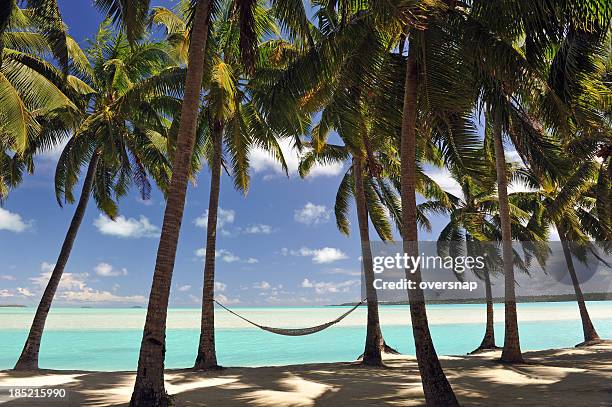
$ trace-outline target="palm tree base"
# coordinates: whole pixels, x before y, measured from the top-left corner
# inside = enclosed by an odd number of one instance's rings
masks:
[[[169,407],[174,405],[174,397],[166,393],[161,395],[155,392],[143,389],[143,390],[139,392],[135,391],[132,396],[129,406],[132,407]]]
[[[497,346],[493,344],[494,345],[481,345],[477,348],[474,350],[470,352],[468,352],[468,355],[470,355],[482,353],[486,352],[502,350],[502,348]]]
[[[587,341],[584,341],[574,346],[577,347],[586,347],[591,346],[598,345],[611,342],[611,341],[603,339],[598,338],[592,339],[591,339]]]
[[[193,370],[198,371],[218,371],[226,369],[225,367],[215,364],[196,364],[193,368]]]
[[[20,357],[18,361],[16,363],[14,368],[12,369],[15,371],[34,371],[39,370],[38,362],[37,358],[21,357]]]

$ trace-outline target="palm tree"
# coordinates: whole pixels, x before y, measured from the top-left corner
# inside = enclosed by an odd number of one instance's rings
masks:
[[[38,355],[46,319],[84,216],[89,199],[92,194],[98,207],[111,218],[117,217],[118,209],[112,195],[117,199],[126,194],[132,181],[138,186],[143,199],[148,199],[151,188],[148,178],[150,174],[164,190],[167,183],[169,170],[165,155],[156,147],[155,136],[165,134],[162,105],[167,92],[178,77],[175,68],[164,68],[170,59],[161,44],[144,42],[130,47],[124,35],[116,34],[109,30],[107,24],[102,24],[87,53],[90,64],[83,65],[81,88],[87,89],[87,93],[76,102],[82,110],[75,129],[59,159],[55,177],[56,196],[61,207],[64,202],[74,202],[73,190],[78,181],[81,167],[86,163],[87,169],[78,203],[59,255],[38,307],[27,339],[15,369],[26,370],[38,368]]]
[[[175,151],[173,157],[173,170],[157,254],[156,263],[141,346],[136,380],[130,406],[166,406],[170,401],[165,391],[163,375],[164,364],[166,320],[169,295],[178,239],[184,208],[187,185],[194,146],[198,117],[201,86],[206,62],[205,53],[215,3],[210,0],[195,0],[190,3],[194,7],[189,45],[189,53],[183,100]],[[280,19],[289,32],[300,38],[307,38],[309,34],[309,26],[303,4],[285,0],[272,0],[273,11]],[[236,2],[239,6],[241,51],[245,51],[244,57],[253,56],[246,49],[255,49],[256,42],[252,29],[254,16],[252,12],[256,2]],[[248,57],[245,66],[250,66]],[[115,5],[119,2],[107,0]]]
[[[254,93],[265,91],[257,88],[257,72],[261,72],[281,63],[265,57],[266,53],[274,53],[274,49],[282,46],[283,42],[273,41],[258,45],[257,51],[259,58],[254,63],[255,72],[244,64],[239,41],[239,27],[236,23],[238,11],[233,3],[228,1],[223,4],[222,18],[215,22],[212,37],[215,47],[215,55],[211,69],[210,82],[202,110],[212,146],[212,157],[209,161],[211,169],[211,185],[208,211],[204,275],[201,328],[198,352],[194,365],[195,369],[218,369],[214,336],[214,287],[217,217],[222,166],[231,170],[235,188],[246,194],[250,183],[248,153],[255,146],[263,147],[280,162],[286,173],[287,169],[280,146],[275,137],[275,133],[266,127],[254,101]],[[259,15],[254,28],[255,38],[263,38],[266,33],[280,33],[269,12],[259,3],[252,12]],[[223,149],[226,149],[229,160],[224,157]]]
[[[590,238],[605,239],[605,232],[604,223],[599,220],[596,215],[598,172],[599,165],[596,161],[587,159],[568,175],[555,181],[544,178],[539,179],[530,173],[530,179],[533,185],[538,185],[539,189],[534,192],[527,192],[520,194],[521,203],[534,213],[531,222],[538,225],[546,232],[550,226],[555,227],[559,234],[564,257],[568,272],[571,280],[579,310],[583,329],[584,341],[578,345],[585,345],[598,344],[601,340],[590,318],[574,263],[573,256],[583,260],[588,252],[596,253],[596,248]]]
[[[37,150],[47,148],[54,144],[48,140],[49,134],[44,134],[48,129],[47,123],[52,122],[57,136],[64,135],[59,127],[66,131],[71,124],[71,117],[77,113],[77,107],[73,100],[78,97],[86,87],[77,77],[70,75],[64,76],[63,72],[44,59],[51,53],[51,45],[35,17],[35,9],[20,9],[14,5],[6,10],[9,18],[0,32],[1,51],[0,55],[0,201],[7,196],[8,190],[18,184],[24,171],[32,172],[34,168],[31,156]],[[65,41],[69,51],[70,64],[77,65],[85,58],[82,51],[71,37],[66,36]]]

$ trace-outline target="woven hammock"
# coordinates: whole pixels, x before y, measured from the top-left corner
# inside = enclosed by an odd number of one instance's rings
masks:
[[[275,334],[287,336],[301,336],[313,334],[324,330],[338,323],[354,311],[367,300],[364,299],[352,308],[332,321],[319,325],[311,327],[295,329],[289,329],[269,327],[258,324],[238,314],[225,306],[216,300],[213,301],[227,311],[248,323],[261,329]]]

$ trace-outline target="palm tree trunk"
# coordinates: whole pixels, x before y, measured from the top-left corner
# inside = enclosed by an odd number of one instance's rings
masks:
[[[495,344],[494,319],[494,312],[493,305],[492,290],[489,271],[486,266],[483,273],[484,274],[486,307],[486,324],[485,333],[482,341],[478,348],[470,353],[476,353],[484,350],[499,349]]]
[[[585,301],[575,269],[570,249],[562,228],[557,224],[557,229],[562,237],[561,242],[568,271],[571,278],[577,301],[581,318],[584,338],[584,342],[577,345],[579,346],[589,345],[600,342],[600,338],[592,322],[587,309]]]
[[[164,377],[165,335],[168,302],[177,246],[184,209],[191,159],[195,140],[206,45],[212,5],[211,0],[199,0],[196,6],[191,35],[189,54],[189,63],[181,112],[181,117],[173,166],[173,171],[157,254],[155,267],[140,351],[136,380],[130,403],[131,407],[147,407],[168,406],[171,401],[165,391]]]
[[[521,363],[523,360],[520,345],[517,316],[515,292],[515,282],[513,266],[513,256],[511,226],[507,188],[507,180],[505,156],[502,138],[502,130],[499,117],[495,117],[493,131],[497,178],[499,207],[502,236],[502,244],[503,266],[505,281],[505,329],[504,344],[501,357],[501,362],[512,363]]]
[[[404,244],[404,251],[414,256],[418,254],[418,245],[416,193],[416,133],[418,69],[415,52],[416,46],[415,41],[410,41],[405,82],[405,88],[401,140],[401,174],[402,236]],[[416,284],[416,288],[408,291],[412,326],[418,364],[427,407],[451,407],[459,405],[451,386],[446,377],[437,356],[428,326],[424,295],[419,286],[421,279],[420,269],[417,269],[414,274],[407,271],[407,279]]]
[[[38,365],[40,345],[47,317],[66,265],[68,260],[80,226],[84,217],[86,209],[91,193],[94,181],[96,169],[100,158],[100,153],[96,151],[90,160],[79,200],[61,249],[59,256],[52,272],[37,309],[27,338],[21,354],[14,368],[16,370],[33,370],[38,369]]]
[[[213,149],[213,155],[211,177],[211,186],[209,200],[204,276],[202,311],[201,320],[201,328],[198,352],[194,367],[196,369],[214,369],[218,368],[215,348],[214,327],[214,287],[217,217],[219,202],[221,171],[222,139],[223,123],[219,121],[215,121],[212,133]]]
[[[362,363],[366,365],[379,366],[383,365],[381,353],[384,347],[384,341],[381,330],[378,309],[377,293],[374,287],[374,278],[372,254],[369,238],[369,231],[368,216],[364,189],[362,164],[360,157],[353,157],[353,174],[355,186],[355,199],[357,211],[361,245],[361,248],[367,299],[367,326],[365,346]]]

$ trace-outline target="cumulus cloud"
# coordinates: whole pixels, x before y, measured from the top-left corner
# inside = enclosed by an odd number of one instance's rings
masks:
[[[263,281],[253,284],[253,288],[263,290],[267,290],[271,288],[271,284],[266,281]]]
[[[251,150],[249,158],[251,167],[254,173],[260,173],[264,174],[264,179],[270,179],[275,177],[284,175],[283,169],[274,157],[266,151],[260,148],[256,148]],[[299,152],[294,148],[291,140],[284,139],[279,141],[280,146],[286,162],[290,176],[296,176],[298,172],[298,167],[300,160]],[[310,178],[321,176],[338,176],[343,170],[343,166],[340,162],[329,165],[322,165],[318,164],[314,166],[308,176]]]
[[[127,268],[123,268],[119,270],[114,268],[112,265],[103,262],[95,266],[94,270],[97,275],[104,277],[124,276],[128,274]]]
[[[349,280],[341,282],[320,282],[312,281],[306,278],[301,282],[301,287],[304,288],[314,289],[317,294],[332,293],[348,292],[353,287],[360,284],[360,280]]]
[[[114,221],[104,215],[100,214],[94,222],[94,224],[100,232],[105,235],[109,235],[124,238],[154,238],[159,237],[160,231],[159,227],[151,224],[148,218],[141,215],[139,219],[129,218],[122,216],[117,217]]]
[[[216,282],[215,281],[214,286],[215,291],[223,292],[226,291],[227,285],[221,282]]]
[[[178,291],[183,292],[189,291],[191,289],[191,285],[184,285],[179,287],[178,286]]]
[[[215,251],[215,257],[226,263],[243,262],[249,264],[253,264],[259,261],[255,258],[249,258],[245,260],[242,259],[238,256],[229,251],[224,249],[220,249]],[[200,248],[194,252],[196,256],[201,258],[205,258],[206,254],[206,248]]]
[[[0,280],[11,281],[15,281],[16,279],[16,277],[12,275],[0,275]]]
[[[460,185],[452,176],[450,172],[446,169],[435,168],[430,171],[426,171],[426,174],[434,181],[445,191],[450,193],[458,197],[462,197],[463,195],[462,190]]]
[[[244,234],[271,234],[273,230],[271,226],[270,225],[262,224],[252,224],[254,225],[247,226],[243,231]]]
[[[238,298],[229,298],[226,296],[222,294],[221,294],[216,295],[216,296],[219,302],[220,302],[226,305],[237,304],[241,302]]]
[[[331,211],[326,206],[322,205],[318,205],[308,202],[305,206],[301,208],[294,211],[294,218],[297,222],[302,223],[308,225],[315,225],[328,222],[331,216]]]
[[[222,228],[227,225],[233,223],[235,219],[235,210],[227,210],[219,207],[217,217],[217,227]],[[194,224],[198,227],[207,228],[208,214],[208,209],[202,215],[198,217],[194,220]]]
[[[29,290],[30,289],[19,287],[17,287],[17,292],[23,296],[27,297],[31,297],[35,295]]]
[[[142,303],[146,302],[146,298],[141,295],[131,295],[123,296],[107,291],[95,289],[89,286],[87,282],[88,273],[72,273],[64,272],[60,281],[56,298],[61,301],[70,302],[110,303]],[[31,277],[30,280],[37,289],[37,291],[42,291],[49,281],[52,271],[55,265],[44,261],[41,265],[41,274],[35,277]],[[116,291],[119,287],[115,286],[112,291]],[[24,291],[23,295],[26,295]]]
[[[281,255],[288,255],[306,257],[311,257],[314,263],[321,264],[330,263],[349,258],[346,254],[340,250],[336,248],[326,247],[319,249],[310,249],[306,247],[303,247],[297,250],[290,250],[286,248],[281,249]]]
[[[0,298],[7,298],[15,296],[10,291],[6,289],[2,289],[1,291],[0,289]]]
[[[0,230],[4,230],[17,233],[20,233],[30,228],[32,224],[31,220],[27,222],[22,219],[21,215],[14,213],[0,207]]]

